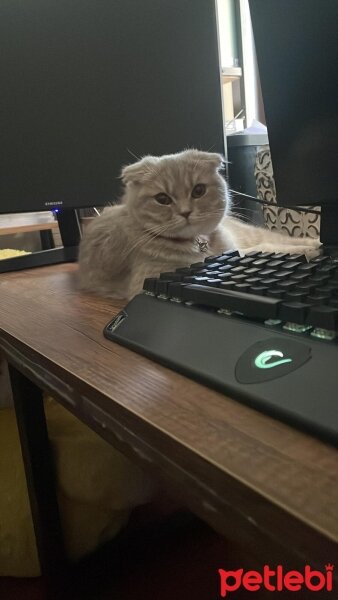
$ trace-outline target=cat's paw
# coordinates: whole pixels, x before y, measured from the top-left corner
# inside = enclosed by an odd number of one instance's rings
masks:
[[[298,238],[286,240],[289,243],[279,243],[275,244],[270,243],[263,243],[249,248],[239,249],[241,255],[245,255],[255,251],[268,252],[294,254],[304,254],[307,258],[309,260],[315,257],[319,254],[321,246],[319,239],[305,238]]]
[[[289,246],[293,248],[292,253],[298,253],[305,254],[308,260],[316,257],[320,252],[321,244],[319,238],[311,239],[313,238],[299,238],[296,245],[293,244]]]

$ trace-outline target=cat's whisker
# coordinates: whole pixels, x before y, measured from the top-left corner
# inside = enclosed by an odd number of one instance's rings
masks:
[[[170,229],[172,225],[177,225],[170,222],[165,224],[153,227],[148,230],[144,231],[143,235],[139,236],[123,256],[124,257],[128,256],[132,252],[140,245],[145,245],[155,238],[164,233]]]
[[[241,213],[235,212],[231,212],[229,215],[229,217],[231,217],[245,221],[249,223],[252,223],[252,220],[249,215],[245,215]]]
[[[137,155],[131,150],[128,147],[126,148],[129,153],[130,154],[139,161],[143,158]]]
[[[223,217],[221,216],[225,215],[224,210],[219,210],[221,211],[214,211],[206,213],[202,215],[197,215],[193,217],[193,222],[196,222],[205,221],[209,218],[214,217]]]
[[[232,212],[227,216],[235,218],[246,219],[252,222],[252,215],[239,212]]]
[[[177,218],[167,223],[154,226],[144,231],[142,235],[137,238],[129,249],[125,256],[127,256],[141,245],[145,245],[156,238],[171,230],[176,228],[180,223],[180,219]],[[201,222],[213,216],[222,216],[224,212],[223,208],[218,210],[212,211],[205,215],[198,215],[194,218],[194,222]]]
[[[139,246],[145,244],[151,239],[154,237],[150,234],[152,233],[147,232],[137,238],[136,239],[132,245],[123,253],[123,257],[127,257],[130,254]]]
[[[234,208],[240,211],[252,212],[253,214],[255,211],[255,209],[250,208],[246,207],[235,206]],[[231,209],[231,214],[233,211],[233,209]]]

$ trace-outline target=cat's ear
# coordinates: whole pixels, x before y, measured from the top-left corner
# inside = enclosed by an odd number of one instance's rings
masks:
[[[215,153],[210,153],[207,152],[203,153],[204,157],[202,160],[203,160],[211,166],[217,170],[219,170],[224,164],[224,158],[221,154]]]
[[[129,183],[141,183],[145,181],[154,174],[154,167],[158,159],[155,157],[150,156],[146,156],[141,160],[136,163],[123,167],[121,173],[121,177],[122,181],[125,185]]]
[[[193,149],[186,152],[191,160],[195,161],[202,166],[208,167],[217,171],[221,169],[225,162],[224,158],[221,154],[217,153],[205,152]]]

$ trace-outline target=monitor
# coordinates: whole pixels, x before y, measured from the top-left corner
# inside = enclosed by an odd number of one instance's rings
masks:
[[[119,175],[122,165],[135,161],[137,156],[148,154],[158,155],[180,151],[188,146],[224,153],[222,109],[216,14],[214,0],[63,0],[3,0],[0,7],[0,121],[1,139],[0,213],[101,206],[114,202],[120,193]]]
[[[321,205],[322,216],[321,237],[323,243],[338,247],[338,47],[337,39],[338,25],[338,0],[249,0],[250,9],[268,131],[278,204],[291,207],[297,205]]]
[[[222,102],[215,0],[79,0],[2,0],[0,7],[0,145],[1,151],[0,174],[0,213],[51,210],[57,212],[63,247],[0,261],[0,272],[72,260],[76,260],[81,233],[76,209],[110,204],[117,200],[121,191],[119,176],[122,166],[146,154],[158,155],[176,152],[188,147],[224,153]]]

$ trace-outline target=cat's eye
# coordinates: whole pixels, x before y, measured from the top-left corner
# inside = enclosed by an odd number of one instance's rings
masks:
[[[206,185],[201,183],[199,183],[195,185],[192,191],[191,196],[194,198],[199,198],[203,196],[206,192]]]
[[[168,205],[172,203],[172,199],[166,194],[164,193],[159,193],[154,196],[154,197],[156,201],[160,204],[164,205]]]

